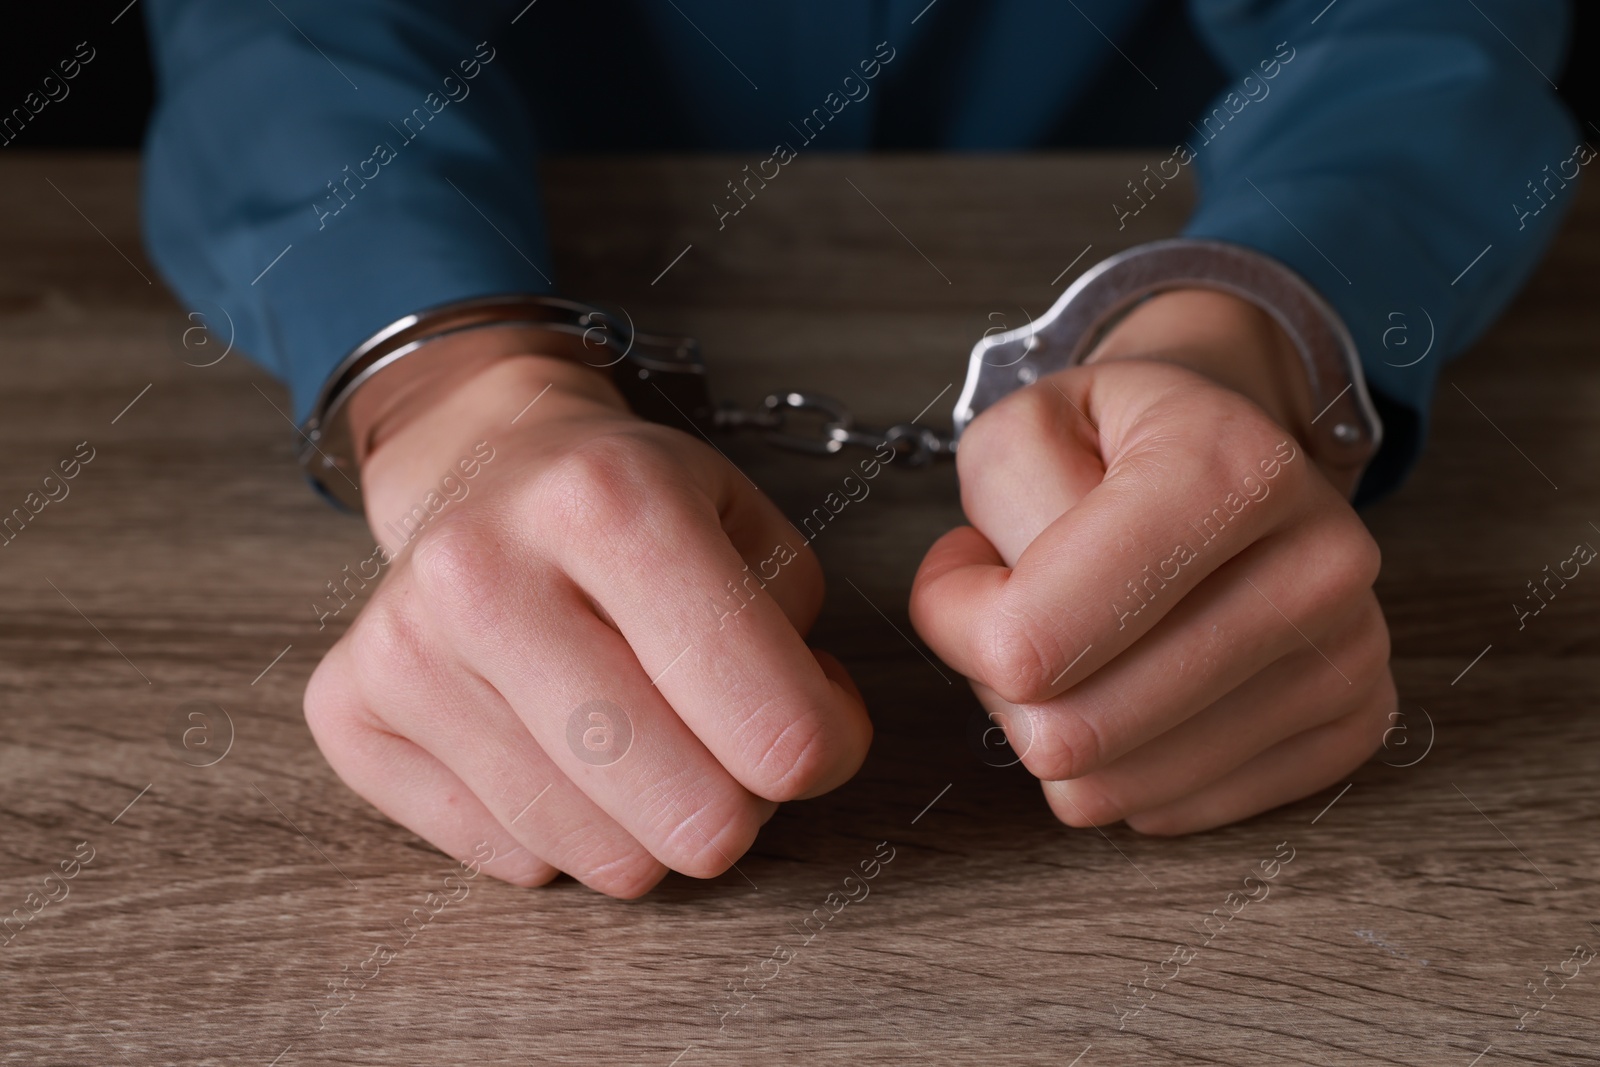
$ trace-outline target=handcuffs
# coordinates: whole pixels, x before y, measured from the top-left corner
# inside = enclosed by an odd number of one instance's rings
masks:
[[[454,302],[405,316],[352,349],[328,378],[301,430],[298,460],[314,485],[350,510],[361,510],[358,455],[349,426],[349,404],[356,391],[371,385],[398,390],[429,372],[426,359],[407,359],[433,342],[472,330],[506,326],[530,327],[546,335],[538,351],[610,372],[617,387],[636,415],[707,436],[718,431],[761,429],[776,446],[827,456],[850,446],[877,448],[888,443],[911,467],[954,456],[962,431],[989,407],[1040,377],[1081,363],[1109,328],[1139,302],[1161,291],[1196,288],[1224,291],[1263,308],[1293,341],[1307,373],[1316,414],[1306,446],[1317,463],[1334,472],[1359,473],[1381,444],[1382,427],[1367,390],[1355,343],[1337,313],[1299,275],[1270,257],[1238,245],[1214,240],[1172,239],[1135,246],[1104,259],[1081,275],[1042,317],[1026,326],[980,339],[971,351],[965,384],[954,407],[952,434],[909,422],[879,430],[859,425],[845,406],[827,396],[791,390],[770,394],[757,412],[712,400],[700,347],[693,338],[640,333],[627,315],[558,297],[515,294]],[[788,429],[788,419],[797,413],[821,417],[821,436],[805,437]]]

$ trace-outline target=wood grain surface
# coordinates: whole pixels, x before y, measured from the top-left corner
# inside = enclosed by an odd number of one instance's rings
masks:
[[[0,937],[0,1064],[449,1064],[1050,1063],[1401,1064],[1596,1063],[1600,970],[1574,948],[1599,949],[1600,577],[1585,572],[1520,631],[1511,605],[1578,541],[1600,542],[1600,200],[1586,194],[1533,284],[1473,353],[1444,372],[1428,451],[1406,490],[1366,515],[1386,554],[1379,591],[1390,617],[1403,716],[1384,751],[1343,786],[1225,830],[1174,840],[1059,826],[1030,776],[981,744],[982,715],[961,680],[912,639],[904,602],[921,553],[960,516],[952,469],[887,470],[814,541],[831,581],[815,642],[841,656],[866,693],[878,734],[860,776],[828,797],[784,806],[734,871],[707,883],[673,876],[644,900],[619,904],[565,880],[539,891],[449,877],[453,864],[347,791],[318,754],[299,711],[305,680],[354,610],[318,630],[313,604],[342,566],[371,555],[371,536],[312,496],[293,465],[283,390],[235,352],[211,366],[139,247],[135,159],[11,154],[0,166],[0,515],[86,442],[94,458],[0,553],[0,916],[32,914]],[[1029,158],[800,158],[721,232],[708,205],[747,159],[618,159],[550,163],[544,176],[559,280],[571,295],[614,301],[652,329],[691,331],[704,341],[718,394],[752,404],[780,385],[833,393],[869,422],[946,421],[968,349],[987,327],[1021,325],[1086,266],[1119,247],[1175,232],[1189,204],[1175,188],[1119,234],[1106,204],[1152,155]],[[803,457],[732,437],[718,444],[794,517],[815,507],[847,471],[846,460]],[[844,905],[845,877],[877,860],[876,875]]]

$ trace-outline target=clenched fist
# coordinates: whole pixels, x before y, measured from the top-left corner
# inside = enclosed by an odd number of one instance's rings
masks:
[[[1310,794],[1340,779],[1377,749],[1396,702],[1385,620],[1372,588],[1379,569],[1379,550],[1345,497],[1308,457],[1296,436],[1309,420],[1306,386],[1287,341],[1265,315],[1231,296],[1187,290],[1148,300],[1107,338],[1088,363],[1044,378],[984,412],[964,433],[957,456],[963,507],[971,525],[951,531],[932,547],[915,578],[911,618],[929,646],[965,676],[1064,822],[1079,827],[1122,821],[1145,833],[1172,834],[1211,828]]]
[[[318,744],[340,777],[386,814],[459,859],[483,841],[493,848],[488,873],[519,884],[542,884],[562,871],[611,896],[645,893],[670,868],[699,878],[720,874],[742,855],[779,801],[822,793],[847,780],[863,760],[872,731],[859,696],[838,662],[810,650],[802,639],[821,606],[821,569],[801,537],[737,469],[695,437],[633,417],[607,381],[587,368],[533,355],[495,360],[446,395],[413,397],[405,420],[388,416],[357,432],[377,444],[362,468],[368,520],[393,557],[386,577],[353,626],[321,662],[308,687],[304,709]]]

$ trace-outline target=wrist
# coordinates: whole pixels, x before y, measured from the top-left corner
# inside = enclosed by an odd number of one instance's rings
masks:
[[[433,339],[407,358],[429,368],[426,374],[406,376],[401,385],[391,385],[381,373],[359,388],[349,401],[349,421],[356,462],[362,465],[391,437],[443,405],[508,359],[524,361],[509,378],[535,380],[572,395],[582,396],[626,410],[625,402],[612,384],[608,371],[557,357],[539,355],[544,338],[538,330],[509,326],[474,330]],[[475,388],[468,410],[456,414],[473,415],[494,406],[488,392]]]
[[[1287,430],[1304,441],[1313,418],[1311,382],[1295,344],[1266,311],[1245,300],[1216,290],[1187,289],[1161,293],[1141,303],[1111,329],[1084,362],[1130,359],[1146,359],[1174,363],[1198,372],[1250,399]]]

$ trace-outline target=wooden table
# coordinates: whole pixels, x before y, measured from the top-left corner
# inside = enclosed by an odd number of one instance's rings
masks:
[[[1172,841],[1057,825],[1030,777],[976,743],[977,706],[961,681],[907,638],[906,590],[922,551],[959,517],[952,470],[888,471],[815,542],[832,580],[816,642],[842,656],[867,694],[878,736],[862,774],[831,796],[783,807],[735,871],[708,883],[674,876],[643,901],[617,904],[568,881],[534,892],[479,880],[435,916],[425,905],[452,865],[346,790],[316,751],[299,712],[305,680],[345,621],[318,632],[311,603],[342,565],[371,551],[368,534],[312,497],[293,465],[282,390],[235,353],[213,366],[175,340],[185,324],[138,248],[134,159],[9,155],[0,171],[7,254],[0,266],[0,512],[8,512],[83,440],[95,454],[59,500],[1,548],[0,916],[49,886],[50,901],[0,951],[0,1063],[38,1064],[627,1063],[647,1066],[811,1062],[1474,1064],[1597,1061],[1600,966],[1581,967],[1541,1012],[1526,986],[1575,967],[1574,945],[1600,949],[1600,721],[1596,717],[1600,580],[1585,575],[1519,633],[1510,603],[1600,524],[1599,198],[1587,196],[1532,286],[1472,356],[1443,375],[1433,442],[1408,489],[1368,514],[1386,555],[1380,593],[1392,622],[1405,729],[1350,784],[1226,830]],[[718,392],[751,404],[777,385],[830,391],[873,422],[946,418],[969,346],[986,328],[1040,313],[1074,274],[1117,247],[1175,231],[1188,205],[1175,191],[1119,234],[1106,203],[1147,158],[799,159],[720,233],[707,204],[744,159],[565,161],[546,172],[561,277],[573,295],[608,297],[654,328],[695,332],[712,358]],[[845,467],[730,439],[723,446],[792,516],[810,511]],[[807,941],[859,862],[893,851],[869,888]],[[1293,850],[1262,897],[1231,916],[1245,876]],[[390,960],[372,962],[417,907],[430,918]]]

